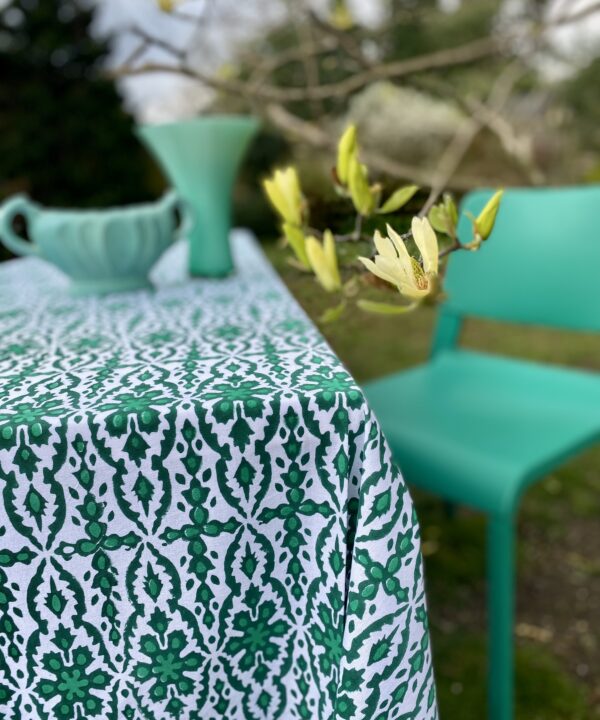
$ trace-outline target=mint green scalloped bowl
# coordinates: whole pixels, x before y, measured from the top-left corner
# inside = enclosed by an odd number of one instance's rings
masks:
[[[158,202],[96,210],[46,209],[23,195],[12,196],[0,208],[0,239],[6,247],[18,255],[37,256],[55,265],[71,279],[70,291],[75,295],[107,294],[151,287],[148,276],[153,265],[178,236],[178,224],[175,211],[181,205],[175,191],[169,191]],[[18,235],[13,227],[16,216],[23,216],[27,225],[28,240]]]

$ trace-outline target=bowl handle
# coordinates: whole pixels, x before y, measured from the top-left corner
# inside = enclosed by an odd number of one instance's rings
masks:
[[[166,208],[173,211],[178,209],[180,216],[180,223],[175,232],[175,237],[178,239],[184,238],[193,228],[195,221],[193,209],[190,204],[179,196],[175,190],[170,190],[164,194],[160,201],[161,205]]]
[[[32,221],[39,211],[33,202],[24,195],[15,195],[3,204],[0,208],[0,238],[7,248],[19,255],[36,255],[40,253],[39,246],[32,242],[25,240],[16,233],[13,228],[13,224],[14,218],[18,215],[23,215],[29,227],[31,227]]]

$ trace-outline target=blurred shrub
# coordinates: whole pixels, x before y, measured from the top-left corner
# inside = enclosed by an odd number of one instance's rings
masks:
[[[89,32],[94,10],[83,7],[75,0],[11,0],[0,13],[0,198],[22,190],[44,204],[70,206],[103,206],[147,199],[150,195],[147,178],[151,177],[148,160],[132,133],[132,119],[123,111],[121,100],[112,82],[101,77],[102,63],[109,50],[108,45],[92,38]]]

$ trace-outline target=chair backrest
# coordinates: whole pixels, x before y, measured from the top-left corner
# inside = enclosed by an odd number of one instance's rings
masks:
[[[441,309],[434,345],[434,352],[456,343],[461,320],[467,315],[509,322],[542,325],[585,331],[600,331],[600,185],[563,188],[520,188],[507,190],[504,195],[493,233],[478,252],[459,251],[450,258],[446,279],[447,299]],[[489,189],[469,193],[463,200],[462,209],[477,216],[493,192]],[[471,222],[462,213],[458,230],[460,240],[467,243],[472,237]]]

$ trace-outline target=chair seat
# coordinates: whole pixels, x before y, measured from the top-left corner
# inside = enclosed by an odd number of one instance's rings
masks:
[[[425,365],[366,384],[364,390],[370,405],[379,421],[406,480],[455,501],[473,506],[490,513],[511,512],[520,493],[526,486],[578,451],[600,439],[600,375],[462,350],[443,352]]]

